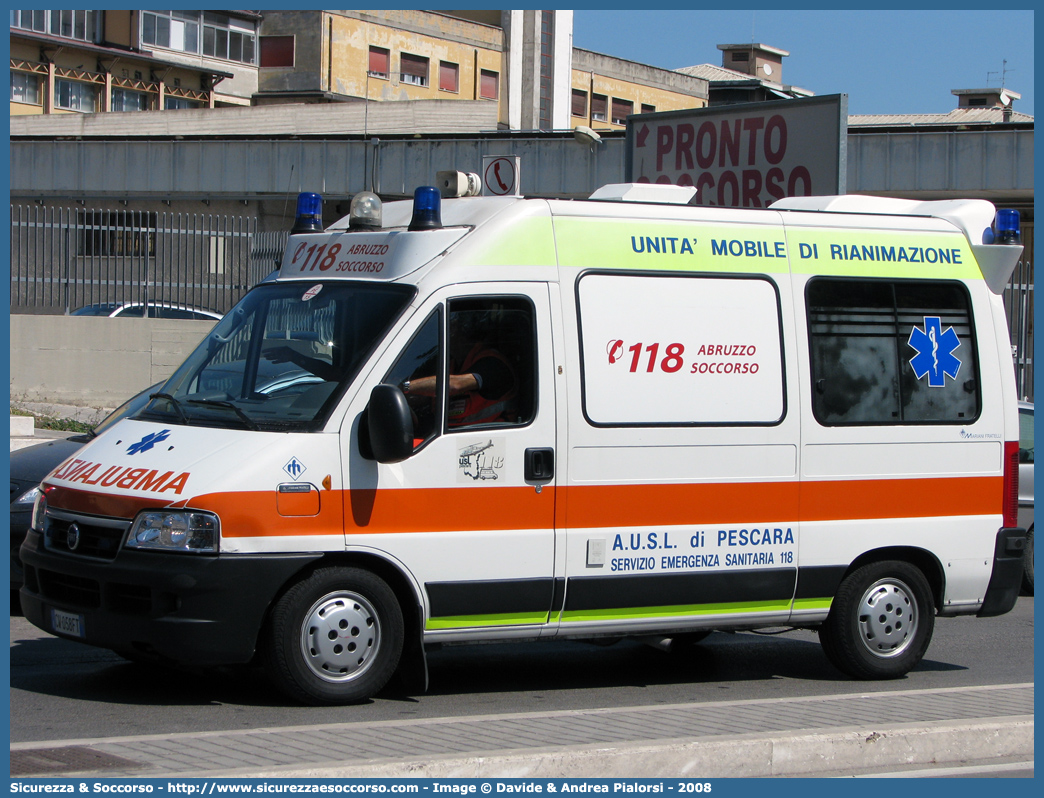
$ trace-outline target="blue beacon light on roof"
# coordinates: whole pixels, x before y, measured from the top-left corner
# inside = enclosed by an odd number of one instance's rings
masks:
[[[995,224],[996,228],[995,243],[1000,244],[1016,244],[1020,243],[1020,216],[1018,211],[1013,209],[999,209],[996,215]]]
[[[296,216],[294,225],[291,231],[292,234],[307,233],[318,233],[323,232],[322,219],[322,196],[317,193],[303,192],[298,195]]]
[[[416,188],[414,195],[413,214],[408,231],[438,229],[442,228],[441,217],[441,195],[437,188],[430,186],[423,186]]]

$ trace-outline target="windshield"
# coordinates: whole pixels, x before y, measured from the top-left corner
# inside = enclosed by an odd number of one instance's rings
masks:
[[[341,392],[337,389],[351,381],[361,364],[413,296],[412,287],[339,281],[323,283],[274,283],[257,287],[224,317],[154,397],[138,418],[192,425],[267,430],[318,429]]]

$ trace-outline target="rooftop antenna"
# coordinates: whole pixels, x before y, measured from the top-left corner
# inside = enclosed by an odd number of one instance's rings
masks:
[[[999,73],[995,71],[987,72],[987,87],[989,87],[990,80],[990,76],[994,76],[1001,73],[1002,78],[1001,87],[1002,89],[1006,87],[1006,75],[1008,71],[1015,71],[1013,70],[1008,70],[1006,66],[1007,62],[1007,59],[1003,59],[1002,64],[1002,71]]]

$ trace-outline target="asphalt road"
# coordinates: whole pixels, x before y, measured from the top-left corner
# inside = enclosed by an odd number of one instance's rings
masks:
[[[891,682],[855,682],[829,665],[812,631],[792,631],[777,635],[715,633],[689,652],[668,654],[637,641],[626,640],[608,647],[573,641],[449,646],[429,654],[430,689],[427,693],[407,693],[395,681],[374,701],[354,707],[320,708],[297,706],[272,689],[262,674],[245,668],[207,673],[132,664],[109,652],[51,636],[32,627],[21,617],[11,616],[11,741],[65,740],[115,736],[419,718],[459,717],[465,715],[821,695],[1031,682],[1033,678],[1033,598],[1022,597],[1010,614],[992,619],[939,619],[926,659],[906,678]]]

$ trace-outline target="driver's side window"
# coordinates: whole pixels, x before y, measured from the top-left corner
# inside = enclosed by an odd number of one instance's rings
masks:
[[[438,397],[441,380],[440,365],[444,359],[440,356],[441,308],[437,308],[428,318],[407,346],[385,377],[384,382],[404,389],[412,412],[414,425],[414,450],[436,436],[440,426]],[[419,382],[423,388],[416,387]],[[409,391],[411,382],[414,387]],[[427,386],[429,380],[432,384]]]

